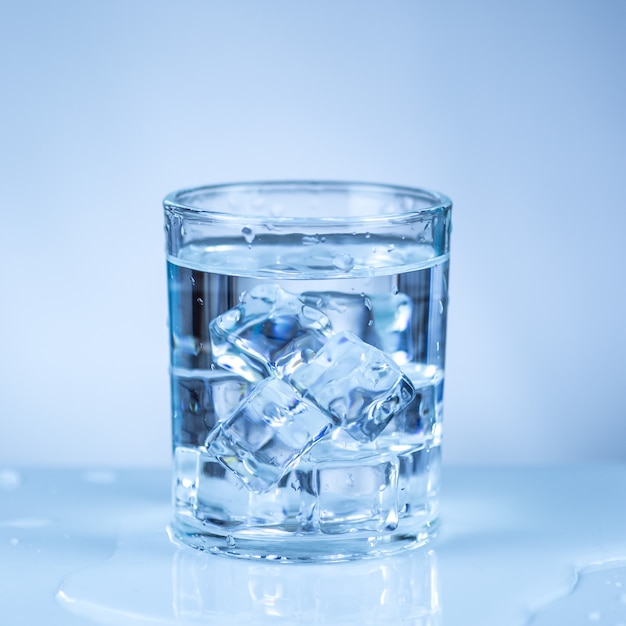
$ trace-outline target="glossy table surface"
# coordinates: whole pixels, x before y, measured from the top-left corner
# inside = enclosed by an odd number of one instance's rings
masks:
[[[172,545],[166,533],[170,513],[168,472],[164,470],[79,470],[0,468],[0,614],[8,624],[84,625],[207,624],[277,625],[298,624],[452,626],[575,626],[579,624],[626,626],[626,466],[576,466],[552,468],[444,468],[441,532],[429,545],[395,557],[346,563],[302,565],[240,560],[210,555]]]

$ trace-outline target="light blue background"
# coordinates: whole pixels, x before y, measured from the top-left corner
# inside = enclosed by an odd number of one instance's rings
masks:
[[[446,192],[455,201],[445,421],[445,462],[539,464],[565,461],[626,459],[626,288],[626,216],[623,186],[626,175],[626,3],[620,0],[442,1],[179,1],[13,0],[0,7],[0,70],[1,74],[0,179],[2,189],[0,346],[0,464],[167,465],[170,446],[166,295],[161,200],[169,190],[196,184],[267,178],[353,179],[424,186]]]

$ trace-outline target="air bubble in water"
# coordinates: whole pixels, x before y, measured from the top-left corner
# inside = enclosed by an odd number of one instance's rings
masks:
[[[332,261],[335,268],[347,272],[353,269],[355,263],[354,259],[351,255],[347,254],[339,254],[334,256]]]
[[[253,241],[255,237],[255,234],[252,229],[246,226],[242,228],[241,232],[244,237],[244,238],[248,244],[252,244]]]

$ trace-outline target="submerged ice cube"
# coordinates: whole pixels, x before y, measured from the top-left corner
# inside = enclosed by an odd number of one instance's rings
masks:
[[[411,325],[413,305],[409,296],[402,293],[394,294],[378,294],[370,297],[374,322],[374,338],[372,342],[382,350],[392,356],[395,362],[402,364],[409,362],[413,357],[414,347],[412,341]]]
[[[350,331],[368,343],[375,344],[375,331],[372,302],[369,296],[364,293],[360,294],[336,292],[337,291],[320,292],[308,291],[301,294],[302,301],[316,309],[321,311],[329,317],[334,333]]]
[[[271,374],[282,376],[301,363],[302,355],[313,354],[320,348],[331,333],[331,323],[327,315],[303,302],[300,298],[282,289],[277,284],[261,284],[244,294],[239,305],[219,316],[210,323],[210,333],[213,356],[217,364],[238,374],[253,383]]]
[[[258,384],[230,417],[217,425],[209,435],[205,443],[209,454],[216,458],[221,465],[235,473],[250,491],[261,493],[268,491],[277,484],[281,479],[310,448],[333,427],[333,418],[305,399],[287,383],[277,377],[269,377]]]
[[[226,419],[233,411],[243,397],[247,394],[250,383],[244,379],[224,370],[220,372],[212,372],[209,377],[199,375],[195,376],[181,376],[176,369],[172,374],[172,403],[174,422],[174,445],[202,445],[210,431],[218,421]]]
[[[320,530],[326,534],[338,534],[352,531],[356,529],[369,531],[394,530],[398,524],[398,459],[393,455],[377,455],[368,459],[339,462],[335,461],[317,463],[316,484],[318,495],[318,511]]]
[[[251,385],[246,380],[239,377],[230,375],[232,376],[218,377],[214,378],[211,382],[213,407],[215,416],[218,421],[222,421],[229,417],[244,397],[246,396]]]
[[[364,442],[372,441],[381,433],[394,415],[404,409],[414,397],[415,390],[410,380],[387,354],[361,340],[350,332],[343,332],[332,336],[309,363],[294,370],[287,380],[305,397],[313,401],[324,411],[333,416],[354,439]]]
[[[173,463],[173,468],[176,479],[173,493],[175,505],[184,507],[186,506],[195,507],[197,503],[197,496],[199,476],[199,465],[200,453],[197,449],[185,447],[176,447]]]

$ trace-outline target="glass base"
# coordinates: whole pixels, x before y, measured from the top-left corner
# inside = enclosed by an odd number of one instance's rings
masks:
[[[243,559],[261,559],[269,561],[291,563],[314,562],[318,563],[350,561],[369,558],[379,558],[404,552],[424,545],[436,536],[439,524],[437,519],[428,521],[415,530],[380,534],[366,533],[359,533],[328,536],[322,534],[285,536],[273,536],[269,533],[255,536],[241,536],[234,534],[219,535],[213,532],[204,532],[180,519],[175,519],[168,528],[170,539],[177,544],[216,554]]]

